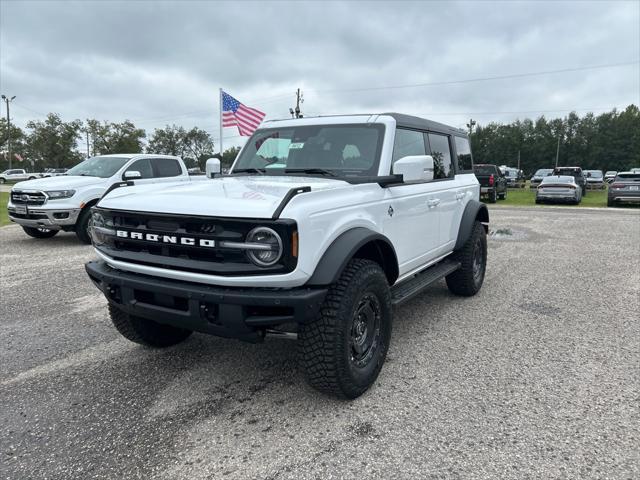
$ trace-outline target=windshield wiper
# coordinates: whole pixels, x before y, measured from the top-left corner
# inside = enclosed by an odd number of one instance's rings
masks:
[[[256,173],[262,175],[264,175],[265,169],[253,168],[245,168],[241,169],[234,169],[233,171],[234,175],[236,173]]]
[[[325,169],[319,168],[293,168],[289,169],[284,169],[284,173],[299,173],[314,174],[318,174],[330,176],[334,177],[338,176],[333,171]]]

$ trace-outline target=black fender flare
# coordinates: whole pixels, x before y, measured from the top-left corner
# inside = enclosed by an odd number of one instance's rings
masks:
[[[488,229],[489,215],[486,205],[476,200],[470,200],[465,207],[461,220],[454,250],[460,249],[470,237],[473,229],[474,222],[477,220],[484,224],[485,230]]]
[[[390,286],[394,283],[398,276],[399,270],[397,256],[393,245],[389,239],[383,235],[363,227],[357,227],[344,232],[334,240],[324,253],[317,265],[314,272],[306,284],[310,286],[329,285],[337,281],[350,260],[360,251],[363,257],[378,261],[385,272]]]

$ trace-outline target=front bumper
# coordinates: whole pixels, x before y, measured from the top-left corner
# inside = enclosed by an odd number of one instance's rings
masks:
[[[37,206],[28,207],[27,214],[17,213],[16,208],[13,204],[9,203],[7,207],[9,219],[11,221],[24,226],[35,228],[42,227],[55,230],[59,230],[65,227],[70,227],[76,224],[79,215],[82,209],[78,208],[64,208],[54,209]]]
[[[174,280],[170,280],[127,272],[111,268],[103,261],[92,261],[84,265],[90,278],[105,295],[111,305],[129,314],[161,323],[213,335],[253,342],[262,341],[266,329],[289,323],[306,323],[315,318],[328,291],[324,288],[301,288],[283,289],[217,287]]]

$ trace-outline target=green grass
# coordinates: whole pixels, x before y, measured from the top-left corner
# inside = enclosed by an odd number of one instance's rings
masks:
[[[507,199],[503,201],[498,199],[497,205],[518,206],[535,206],[535,189],[523,188],[525,189],[509,189],[507,195]],[[584,207],[607,207],[607,190],[588,190],[586,196],[583,197],[581,203],[577,206]],[[553,205],[567,205],[565,204],[559,203]]]
[[[9,198],[9,192],[0,192],[0,227],[11,223],[9,220],[7,210],[7,206]]]

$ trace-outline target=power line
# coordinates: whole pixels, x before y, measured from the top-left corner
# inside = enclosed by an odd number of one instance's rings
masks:
[[[348,92],[369,91],[393,89],[413,88],[446,85],[460,84],[487,81],[506,79],[521,78],[525,77],[574,72],[589,70],[618,67],[636,65],[640,63],[640,59],[632,62],[615,63],[571,68],[512,74],[473,78],[469,79],[409,84],[385,86],[327,90],[309,90],[318,93],[333,93]]]

